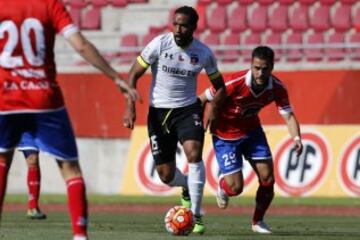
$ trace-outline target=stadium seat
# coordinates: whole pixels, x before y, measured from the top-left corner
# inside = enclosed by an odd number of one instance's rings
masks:
[[[277,2],[278,2],[282,5],[290,5],[294,3],[294,1],[292,0],[277,0]]]
[[[347,53],[350,57],[351,60],[360,61],[360,49],[359,47],[357,48],[349,48],[347,49]],[[359,44],[360,42],[360,32],[355,32],[351,34],[350,34],[349,38],[347,42],[347,43],[352,44]]]
[[[197,8],[196,7],[199,17],[199,18],[197,26],[197,30],[195,30],[199,33],[202,33],[206,28],[207,30],[207,24],[206,13],[206,9],[207,9],[206,5],[198,5]],[[172,20],[172,17],[171,18]]]
[[[350,4],[348,5],[354,4],[359,1],[357,0],[341,0],[339,1],[343,4]]]
[[[138,38],[136,34],[130,34],[132,33],[124,35],[123,35],[120,40],[120,46],[122,49],[120,50],[122,50],[119,55],[120,57],[120,63],[130,63],[134,60],[138,53],[135,51],[124,51],[128,48],[134,48],[138,46]]]
[[[87,4],[86,0],[69,0],[69,1],[68,5],[69,4],[71,8],[84,8]]]
[[[81,27],[81,9],[79,8],[70,8],[69,11],[71,17],[75,25],[79,27],[80,29]]]
[[[239,47],[240,45],[240,38],[239,34],[235,33],[230,33],[224,37],[223,45],[226,47]],[[223,51],[223,62],[233,62],[238,60],[240,55],[240,51],[235,49],[229,49]]]
[[[310,22],[309,20],[310,25],[316,32],[320,32],[328,30],[330,27],[330,7],[327,5],[319,5],[319,6],[315,8],[313,13],[314,14],[310,15]]]
[[[238,5],[238,6],[233,9],[228,16],[228,21],[227,19],[229,29],[234,33],[238,33],[247,29],[247,8],[243,7]]]
[[[305,31],[309,28],[308,23],[308,7],[303,5],[299,5],[295,7],[292,12],[289,16],[289,24],[294,31],[298,31],[300,32]]]
[[[265,38],[265,44],[273,48],[273,49],[275,53],[275,59],[276,61],[280,60],[282,53],[282,49],[281,51],[280,47],[282,43],[281,34],[277,33],[270,32]]]
[[[355,10],[352,20],[352,26],[353,26],[358,30],[356,31],[360,31],[360,7],[359,7]]]
[[[213,0],[198,0],[197,2],[198,6],[201,5],[206,5],[210,4]]]
[[[109,4],[108,0],[91,0],[89,1],[92,6],[98,8],[104,7]]]
[[[261,32],[266,30],[267,26],[267,20],[268,22],[267,13],[267,8],[268,7],[259,5],[260,6],[255,7],[252,12],[250,16],[248,16],[248,24],[252,31],[253,32]]]
[[[323,34],[321,33],[312,33],[308,35],[305,41],[306,45],[311,47],[315,47],[316,46],[320,48],[305,48],[304,50],[305,56],[308,61],[321,61],[323,58],[323,54],[324,52],[323,47],[324,41]]]
[[[207,20],[208,26],[212,33],[218,33],[222,32],[226,29],[227,25],[226,16],[226,7],[224,6],[219,5],[214,8],[210,14]]]
[[[341,32],[343,32],[349,30],[351,27],[351,7],[348,5],[339,5],[335,10],[334,14],[332,15],[331,20],[332,25],[336,31]]]
[[[109,0],[109,1],[113,7],[124,7],[128,4],[128,0]]]
[[[265,6],[270,5],[276,0],[258,0],[257,2],[261,5],[267,5]]]
[[[289,46],[287,50],[286,51],[286,60],[290,62],[296,62],[301,60],[302,58],[303,52],[301,47],[297,46],[298,45],[303,44],[302,35],[303,34],[295,32],[290,34],[286,37],[285,43]]]
[[[244,5],[249,5],[253,3],[255,1],[251,0],[237,0],[239,4],[243,6]]]
[[[345,55],[345,49],[343,48],[326,48],[325,51],[326,56],[327,56],[329,61],[340,61],[344,59]],[[328,36],[327,43],[330,44],[343,44],[344,42],[344,35],[345,34],[341,33],[334,32]]]
[[[269,26],[272,30],[274,32],[282,32],[288,29],[288,9],[286,6],[282,5],[279,5],[273,9],[270,13],[269,18]]]
[[[242,46],[247,47],[249,47],[249,49],[243,50],[241,51],[241,55],[243,58],[244,62],[248,62],[251,60],[251,56],[252,50],[256,46],[261,44],[261,35],[258,33],[252,33],[250,34],[244,38],[244,40],[242,44]]]
[[[317,0],[299,0],[299,3],[303,5],[310,5],[314,4]]]
[[[208,34],[204,37],[202,39],[203,42],[211,48],[216,56],[221,56],[221,52],[220,50],[216,50],[214,49],[220,45],[220,43],[219,34],[211,33],[209,34]]]
[[[99,30],[101,26],[101,13],[99,8],[92,8],[85,13],[83,20],[81,23],[81,27],[82,29],[91,30]]]
[[[332,5],[337,1],[335,0],[320,0],[320,4],[325,5]]]
[[[220,5],[225,5],[229,4],[233,2],[233,0],[216,0],[217,4]]]

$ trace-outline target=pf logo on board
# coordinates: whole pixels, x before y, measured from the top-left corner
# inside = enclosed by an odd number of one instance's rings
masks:
[[[278,148],[278,150],[275,154],[274,165],[274,173],[278,190],[285,196],[301,196],[308,195],[315,191],[324,177],[325,173],[328,168],[329,162],[329,155],[328,146],[320,135],[313,133],[302,133],[303,152],[298,158],[295,151],[293,139],[289,138],[282,142]]]
[[[342,184],[346,191],[352,195],[356,196],[360,196],[360,135],[351,140],[350,143],[345,147],[341,156],[340,167],[339,166],[340,172],[340,176]]]

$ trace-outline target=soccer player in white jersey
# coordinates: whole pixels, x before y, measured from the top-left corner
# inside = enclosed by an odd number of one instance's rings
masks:
[[[218,206],[223,209],[228,206],[229,197],[236,196],[242,192],[244,183],[242,171],[243,161],[243,157],[248,161],[256,173],[259,180],[259,186],[256,195],[256,204],[252,222],[252,231],[260,233],[271,233],[271,229],[263,220],[265,214],[272,201],[274,194],[274,184],[273,165],[271,153],[265,134],[261,126],[258,114],[261,109],[270,103],[275,102],[280,113],[285,121],[291,136],[294,140],[294,150],[299,156],[303,149],[300,134],[300,129],[299,124],[290,104],[286,88],[280,80],[271,74],[274,66],[274,53],[272,49],[266,46],[259,46],[253,50],[252,55],[251,69],[238,72],[225,77],[227,96],[222,105],[222,111],[218,119],[217,123],[212,129],[214,150],[221,173],[219,180],[217,195]],[[214,88],[209,88],[199,97],[203,103],[205,103],[212,100],[216,92]]]
[[[87,205],[85,185],[78,159],[77,149],[73,130],[64,103],[61,91],[56,79],[56,69],[53,52],[56,33],[61,33],[69,43],[83,58],[103,72],[117,84],[122,93],[126,94],[130,100],[135,100],[138,96],[136,90],[128,86],[124,81],[120,79],[117,73],[104,59],[90,42],[84,38],[72,21],[61,0],[13,0],[9,1],[1,0],[0,5],[0,142],[0,215],[2,209],[6,188],[8,174],[12,160],[14,150],[24,133],[29,133],[34,139],[39,149],[52,155],[56,158],[67,187],[68,203],[74,240],[87,240]]]
[[[200,212],[205,181],[205,170],[202,155],[204,132],[202,107],[196,96],[197,76],[204,67],[216,91],[211,112],[209,118],[210,125],[215,122],[218,108],[223,98],[225,89],[223,79],[217,68],[216,61],[213,54],[209,48],[198,40],[193,38],[193,34],[197,26],[198,14],[192,7],[184,6],[175,10],[173,22],[173,32],[158,36],[151,41],[144,49],[131,68],[129,75],[129,84],[135,87],[138,79],[143,75],[149,66],[151,66],[152,78],[150,93],[150,105],[148,119],[148,130],[152,152],[155,162],[157,171],[162,182],[170,186],[183,186],[183,205],[190,206],[195,216],[196,223],[193,232],[203,234],[205,229]],[[176,166],[175,155],[178,140],[182,143],[189,165],[188,176],[184,175]],[[132,101],[128,101],[128,110],[125,114],[124,125],[132,129],[135,121],[135,106]]]

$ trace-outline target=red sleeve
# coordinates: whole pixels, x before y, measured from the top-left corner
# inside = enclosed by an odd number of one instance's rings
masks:
[[[50,0],[49,9],[49,10],[54,27],[55,28],[57,33],[61,32],[66,26],[73,24],[72,18],[71,17],[61,0]]]

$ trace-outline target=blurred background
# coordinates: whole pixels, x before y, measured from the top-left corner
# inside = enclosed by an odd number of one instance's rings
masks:
[[[260,44],[272,46],[276,53],[276,63],[274,72],[287,86],[293,107],[302,127],[305,154],[298,158],[293,154],[291,140],[274,105],[269,106],[260,113],[273,153],[275,168],[277,194],[283,196],[316,196],[337,197],[360,196],[360,103],[358,93],[360,89],[360,0],[257,0],[97,0],[63,0],[74,21],[89,39],[125,79],[132,63],[143,47],[154,37],[170,30],[174,11],[178,6],[189,5],[197,9],[200,17],[196,37],[210,46],[218,59],[219,68],[223,74],[249,68],[252,48]],[[150,71],[139,81],[138,88],[144,100],[143,104],[137,104],[137,125],[133,133],[122,127],[122,117],[124,109],[124,100],[113,83],[84,61],[73,51],[60,35],[56,41],[56,57],[60,82],[77,138],[81,163],[89,193],[132,195],[174,195],[179,189],[169,189],[160,182],[155,170],[149,148],[146,127],[149,88],[151,79]],[[65,188],[55,162],[51,157],[41,154],[42,193],[65,193]],[[7,192],[14,193],[26,193],[26,164],[22,155],[17,153],[11,169]],[[206,195],[214,195],[218,170],[208,134],[203,156],[207,169]],[[244,168],[245,184],[244,195],[254,195],[257,185],[256,178],[246,164]],[[199,77],[198,84],[199,93],[211,84],[204,73]],[[177,156],[179,168],[187,172],[186,162],[180,145]]]

